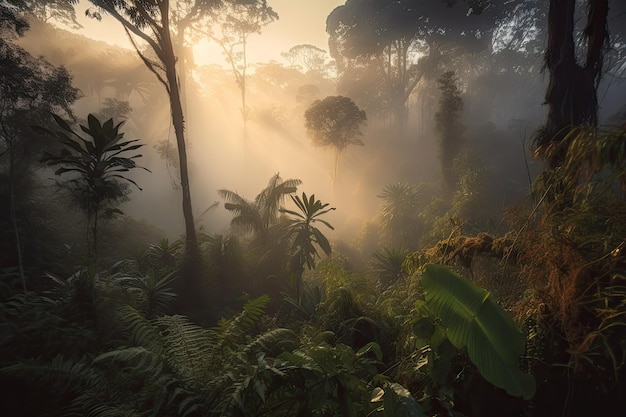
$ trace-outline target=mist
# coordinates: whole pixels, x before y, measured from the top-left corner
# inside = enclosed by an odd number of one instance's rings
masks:
[[[9,1],[0,3],[0,383],[0,408],[8,415],[300,416],[304,415],[435,416],[621,415],[624,405],[626,234],[626,7],[621,0],[551,1],[270,0],[205,2]]]
[[[303,180],[300,189],[338,208],[328,219],[337,227],[331,239],[349,241],[362,225],[377,216],[382,205],[377,196],[386,184],[434,182],[440,178],[439,153],[433,119],[439,94],[433,78],[422,80],[407,101],[408,122],[401,130],[386,116],[377,114],[360,95],[353,99],[367,111],[368,121],[362,132],[363,146],[351,146],[340,156],[340,174],[336,181],[332,180],[333,150],[313,147],[304,127],[304,110],[315,100],[331,95],[351,93],[330,75],[273,60],[249,65],[247,98],[252,115],[245,123],[241,116],[240,89],[227,65],[195,65],[186,80],[185,117],[194,212],[203,228],[210,233],[227,233],[231,216],[222,207],[208,208],[219,200],[217,189],[230,189],[252,200],[272,175]],[[132,110],[126,115],[123,130],[127,138],[138,138],[147,144],[141,163],[152,172],[132,176],[143,190],[134,190],[123,209],[126,214],[158,226],[172,239],[183,233],[177,167],[157,152],[156,147],[165,144],[176,147],[166,93],[134,52],[35,22],[20,44],[34,55],[42,55],[54,65],[63,65],[69,70],[83,95],[73,106],[79,119],[100,111],[108,100],[126,101]],[[497,191],[496,201],[484,201],[485,206],[510,204],[528,192],[526,163],[537,164],[530,156],[531,134],[544,122],[546,110],[543,105],[546,83],[541,73],[542,57],[538,54],[527,56],[525,73],[505,72],[498,74],[473,69],[484,64],[462,60],[441,65],[458,72],[464,106],[461,116],[467,130],[465,148],[477,150],[490,174],[490,187]],[[611,76],[600,87],[601,117],[605,118],[619,110],[624,84]],[[298,97],[299,88],[308,85],[317,86],[314,97]],[[361,91],[376,80],[359,79]],[[333,65],[333,59],[325,52],[326,65]],[[524,121],[516,128],[510,128],[515,121]],[[98,25],[96,20],[85,24]],[[317,25],[323,30],[324,21]]]
[[[332,220],[338,228],[336,237],[341,236],[342,225],[356,225],[375,216],[381,204],[375,196],[389,183],[438,179],[436,139],[430,122],[421,120],[418,97],[409,105],[410,119],[405,132],[399,132],[391,125],[370,116],[362,136],[364,146],[353,146],[342,154],[339,179],[332,184],[333,150],[313,147],[305,131],[303,114],[313,98],[305,102],[297,102],[298,88],[309,83],[320,86],[315,99],[337,94],[333,80],[303,73],[295,69],[283,79],[269,80],[260,79],[265,74],[250,74],[248,95],[252,114],[247,124],[242,121],[237,84],[228,68],[215,65],[195,67],[188,82],[186,130],[188,136],[194,210],[199,214],[219,199],[216,190],[226,188],[252,199],[274,173],[279,173],[284,178],[297,178],[303,181],[301,189],[337,207]],[[101,110],[107,99],[127,101],[132,111],[126,116],[123,130],[127,138],[138,138],[147,144],[141,164],[151,171],[134,177],[144,191],[133,191],[130,202],[125,205],[123,212],[159,226],[167,231],[169,238],[176,238],[183,230],[176,168],[158,155],[155,148],[161,141],[175,146],[174,132],[170,121],[167,97],[163,89],[143,65],[134,52],[46,26],[34,25],[21,42],[33,55],[42,55],[53,64],[67,67],[84,96],[73,106],[79,119]],[[510,119],[526,119],[531,126],[537,126],[544,116],[541,101],[544,86],[540,79],[533,85],[520,85],[517,91],[479,86],[475,97],[468,97],[465,114],[471,128],[481,128],[480,123],[504,130]],[[210,233],[227,231],[230,216],[221,207],[202,215],[202,224]],[[515,137],[510,142],[510,152],[522,155],[523,149]],[[510,103],[494,105],[495,97],[508,97]],[[289,64],[273,62],[256,64],[260,69],[269,64],[284,67]],[[435,103],[430,102],[426,111],[432,115]],[[493,102],[484,103],[485,96]]]

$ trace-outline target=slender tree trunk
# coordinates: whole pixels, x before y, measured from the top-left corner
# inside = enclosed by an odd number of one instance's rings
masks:
[[[171,109],[172,121],[174,127],[179,159],[182,195],[183,213],[185,223],[186,241],[186,247],[188,259],[196,261],[199,255],[199,252],[193,215],[188,168],[188,163],[186,149],[186,144],[184,134],[184,116],[183,112],[176,68],[176,60],[173,48],[169,26],[168,6],[166,1],[165,6],[162,11],[163,27],[160,34],[162,47],[162,58],[165,69]]]
[[[99,209],[99,205],[98,205],[95,210],[94,216],[93,231],[92,230],[93,238],[93,261],[97,266],[98,260],[98,227]]]
[[[336,147],[335,150],[335,159],[334,168],[333,181],[333,185],[336,183],[338,175],[339,162],[341,150],[340,151],[339,147]]]
[[[24,269],[22,252],[18,221],[17,220],[17,213],[15,203],[15,161],[14,148],[9,142],[9,185],[10,213],[13,226],[16,245],[16,250],[18,258],[18,265],[23,292],[26,294],[27,289]]]
[[[546,125],[536,140],[540,153],[551,145],[562,141],[572,127],[583,125],[595,126],[598,121],[597,85],[601,76],[604,48],[608,38],[607,26],[608,0],[588,0],[588,8],[587,25],[584,30],[586,42],[585,62],[581,64],[577,62],[574,35],[575,28],[574,19],[576,7],[576,0],[550,0],[548,19],[548,44],[545,56],[546,68],[549,72],[549,83],[546,93],[546,103],[549,109]],[[554,167],[560,165],[564,156],[561,152],[553,155],[548,162]]]
[[[189,116],[187,105],[187,77],[186,58],[187,52],[184,46],[185,39],[184,41],[186,27],[178,27],[177,41],[178,61],[179,67],[178,78],[180,82],[180,96],[183,114]]]
[[[242,45],[243,53],[243,67],[241,77],[241,83],[240,83],[242,103],[242,113],[244,124],[247,123],[248,118],[249,114],[246,102],[246,81],[247,59],[246,52],[247,42],[246,36],[244,33],[242,37],[243,41],[243,47]]]

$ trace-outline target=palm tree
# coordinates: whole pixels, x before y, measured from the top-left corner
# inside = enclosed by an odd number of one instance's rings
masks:
[[[316,248],[317,245],[326,255],[330,255],[331,251],[331,247],[329,241],[319,229],[313,225],[319,222],[334,231],[333,225],[318,217],[336,209],[334,208],[326,208],[330,203],[323,204],[320,200],[316,200],[313,194],[308,198],[304,192],[301,199],[299,196],[291,196],[292,201],[295,203],[299,210],[298,212],[281,208],[280,211],[292,216],[288,232],[289,237],[293,236],[292,247],[293,254],[291,265],[291,272],[296,281],[296,300],[299,300],[302,274],[304,273],[305,266],[309,269],[315,269],[315,259],[320,256]]]
[[[376,273],[381,289],[385,289],[403,278],[407,277],[407,272],[403,265],[410,252],[408,250],[399,248],[393,249],[385,248],[374,253],[372,261],[370,262],[372,270]]]
[[[277,172],[270,180],[267,185],[256,197],[254,201],[249,201],[235,192],[224,189],[218,190],[219,195],[226,200],[224,207],[235,215],[231,221],[231,226],[239,226],[248,231],[253,232],[256,238],[263,242],[267,242],[270,227],[277,222],[279,212],[280,204],[284,201],[285,195],[296,192],[297,188],[301,183],[301,180],[295,179],[283,180]]]
[[[383,200],[384,204],[382,210],[382,226],[389,236],[389,243],[393,246],[398,246],[406,248],[414,248],[419,238],[421,226],[418,207],[420,198],[420,192],[416,187],[410,184],[399,183],[397,184],[388,184],[377,197]]]

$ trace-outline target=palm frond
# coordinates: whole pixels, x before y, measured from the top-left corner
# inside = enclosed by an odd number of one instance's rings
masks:
[[[233,191],[225,189],[218,190],[218,195],[223,198],[226,202],[231,203],[236,206],[243,205],[251,204],[252,203],[241,196],[237,193]]]

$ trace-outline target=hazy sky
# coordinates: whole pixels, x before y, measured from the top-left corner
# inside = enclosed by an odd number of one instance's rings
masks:
[[[268,4],[279,14],[279,20],[272,23],[264,28],[261,35],[254,35],[250,38],[249,53],[249,62],[267,62],[271,60],[281,61],[280,53],[288,50],[293,46],[300,44],[311,44],[324,49],[328,49],[325,27],[326,17],[336,7],[344,3],[344,0],[268,0]],[[110,17],[106,16],[99,22],[85,17],[84,12],[89,6],[88,1],[82,0],[76,10],[80,23],[85,27],[78,32],[88,37],[119,45],[131,47],[120,24]],[[207,63],[225,63],[220,50],[204,42],[195,49],[197,61],[202,64]]]

